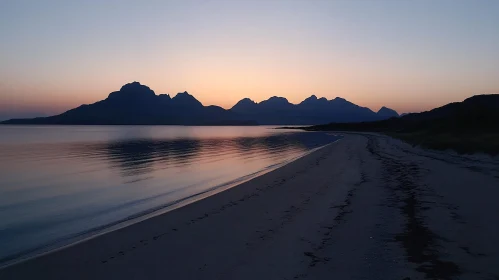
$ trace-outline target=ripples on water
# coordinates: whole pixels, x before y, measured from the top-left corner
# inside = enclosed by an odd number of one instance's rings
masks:
[[[154,211],[184,200],[194,200],[201,194],[231,186],[337,139],[333,136],[321,133],[274,130],[267,127],[193,127],[171,126],[49,126],[1,126],[0,133],[0,242],[2,248],[0,258],[3,262],[14,259],[49,245],[61,245],[69,240]]]

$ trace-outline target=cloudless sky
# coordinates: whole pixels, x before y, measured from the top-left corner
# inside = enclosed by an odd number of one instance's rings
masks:
[[[149,86],[157,93],[174,94],[186,90],[206,105],[219,105],[228,109],[245,96],[259,102],[274,95],[287,97],[290,102],[298,103],[312,94],[330,99],[339,96],[360,105],[376,110],[385,105],[401,112],[425,110],[477,94],[499,92],[499,0],[424,0],[281,1],[273,0],[195,1],[59,0],[0,0],[0,112],[15,114],[41,113],[48,114],[59,113],[83,103],[91,103],[103,99],[126,83],[136,81]]]

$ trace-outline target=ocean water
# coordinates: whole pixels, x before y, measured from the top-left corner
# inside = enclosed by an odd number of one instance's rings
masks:
[[[335,141],[338,137],[324,133],[272,129],[268,127],[199,127],[177,126],[0,126],[0,264],[4,264],[48,250],[170,210],[228,188],[278,167],[314,149]]]

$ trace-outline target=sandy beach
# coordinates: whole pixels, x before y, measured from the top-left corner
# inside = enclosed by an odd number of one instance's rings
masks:
[[[451,153],[422,150],[388,137],[366,134],[346,134],[342,140],[328,145],[283,167],[225,191],[170,212],[46,255],[0,270],[0,279],[330,279],[499,279],[499,203],[499,161],[486,157],[459,156]]]

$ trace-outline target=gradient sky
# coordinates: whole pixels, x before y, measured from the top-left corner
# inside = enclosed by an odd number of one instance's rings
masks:
[[[78,1],[0,0],[0,113],[13,115],[59,113],[83,103],[91,103],[103,99],[127,82],[138,81],[149,86],[157,93],[176,93],[186,90],[206,105],[219,105],[228,109],[245,96],[259,102],[274,95],[286,97],[296,104],[312,94],[330,99],[339,96],[377,111],[383,104],[400,112],[421,111],[483,93],[499,93],[499,0],[340,1],[279,1],[275,0],[227,1],[117,1],[94,0]]]

